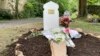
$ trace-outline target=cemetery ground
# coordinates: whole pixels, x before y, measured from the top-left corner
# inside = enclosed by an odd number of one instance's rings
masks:
[[[75,42],[76,46],[76,48],[72,49],[74,48],[69,48],[68,51],[69,56],[74,56],[72,55],[76,56],[74,55],[79,56],[90,56],[88,55],[93,56],[100,56],[100,46],[99,48],[100,44],[100,23],[89,23],[84,21],[76,20],[72,22],[70,27],[73,28],[79,28],[83,29],[84,32],[88,33],[90,34],[84,35],[84,33],[82,37],[81,39],[77,39],[73,40]],[[42,22],[43,21],[35,21],[37,22],[33,22],[19,25],[12,27],[8,28],[10,27],[4,28],[0,28],[0,51],[4,51],[0,53],[0,56],[4,56],[6,52],[5,50],[7,49],[6,46],[6,45],[10,45],[10,49],[11,48],[9,52],[12,53],[7,56],[12,56],[10,55],[14,56],[14,53],[15,41],[10,41],[14,39],[15,40],[16,40],[20,37],[22,36],[22,34],[26,33],[33,28],[39,28],[43,27]],[[23,41],[24,38],[22,38],[23,39],[17,41],[16,43],[23,43],[21,44],[25,46],[21,46],[19,49],[23,51],[24,54],[26,54],[26,56],[34,55],[30,53],[36,51],[37,51],[37,52],[35,52],[34,56],[40,56],[37,54],[40,54],[44,56],[50,56],[50,48],[48,42],[46,38],[43,37],[45,36],[39,36],[42,38],[36,38],[36,39],[29,37],[30,35],[25,36],[31,38],[27,40],[24,41],[30,41],[27,43],[32,43],[28,45],[30,46],[26,46],[29,44],[25,44]],[[37,49],[33,50],[30,49],[32,48],[36,48],[37,47],[38,48]],[[94,35],[97,36],[98,36],[98,38],[96,37],[95,39]],[[34,45],[35,47],[31,47],[30,45],[32,45],[32,46]],[[42,49],[38,50],[40,49],[38,49],[40,46]],[[26,51],[24,52],[23,50],[25,49]],[[45,51],[46,52],[42,53],[44,51],[45,50]],[[37,53],[39,51],[41,52]],[[39,47],[38,47],[37,46],[39,45]],[[43,50],[43,51],[40,51],[41,50]],[[3,23],[2,21],[1,23]],[[33,43],[33,45],[31,44]],[[27,51],[26,49],[27,47]],[[91,36],[92,35],[94,36]],[[11,44],[12,43],[14,44]],[[23,48],[24,47],[26,48]]]

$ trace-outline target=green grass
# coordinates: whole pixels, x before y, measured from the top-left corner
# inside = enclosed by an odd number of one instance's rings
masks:
[[[0,29],[0,52],[4,50],[7,44],[8,45],[10,44],[14,42],[11,41],[11,39],[16,39],[23,34],[27,32],[31,29],[34,28],[38,28],[42,27],[41,23],[37,22],[36,23],[32,23],[26,24],[23,25],[10,28]],[[2,56],[1,53],[0,56]]]
[[[0,23],[6,23],[10,21],[11,20],[3,19],[1,21],[0,19]]]
[[[100,32],[100,23],[90,23],[83,21],[79,20],[75,20],[77,21],[71,23],[70,27],[73,28],[80,28],[84,30],[86,32],[90,32],[99,34]]]

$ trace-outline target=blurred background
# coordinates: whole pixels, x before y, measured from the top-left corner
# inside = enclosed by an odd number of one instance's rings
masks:
[[[71,15],[71,19],[72,17],[73,19],[79,17],[88,17],[86,16],[91,17],[93,18],[89,20],[92,20],[94,18],[95,19],[99,19],[100,17],[100,12],[99,14],[100,10],[100,0],[0,0],[0,19],[4,20],[5,19],[18,19],[27,18],[38,17],[42,17],[43,13],[43,7],[44,3],[48,2],[49,1],[53,1],[57,3],[58,3],[60,8],[59,9],[60,15],[61,17],[64,12],[64,11],[68,10],[66,11],[70,11]]]

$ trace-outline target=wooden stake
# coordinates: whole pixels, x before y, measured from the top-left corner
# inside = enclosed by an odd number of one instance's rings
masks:
[[[66,46],[66,42],[65,41],[58,44],[52,41],[50,43],[51,48],[52,56],[68,56],[67,54],[67,50],[66,52],[67,49]]]

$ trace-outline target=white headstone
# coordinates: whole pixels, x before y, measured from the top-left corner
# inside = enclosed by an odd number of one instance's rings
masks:
[[[44,23],[43,21],[44,26],[44,30],[48,30],[53,29],[59,27],[59,13],[58,8],[59,8],[58,4],[55,3],[51,1],[49,2],[45,4],[44,3],[43,9],[44,7],[43,15],[43,19]],[[67,56],[66,51],[67,53],[66,48],[66,44],[67,43],[63,42],[59,44],[55,43],[54,41],[50,41],[51,50],[52,54],[52,56]],[[51,36],[49,36],[49,37],[53,37]],[[48,37],[48,36],[47,36],[47,37]]]
[[[44,3],[43,9],[44,7],[43,15],[43,19],[44,23],[43,21],[44,26],[44,30],[49,30],[50,29],[59,27],[59,13],[58,8],[59,8],[58,4],[55,3],[51,1],[49,2],[45,4]]]

